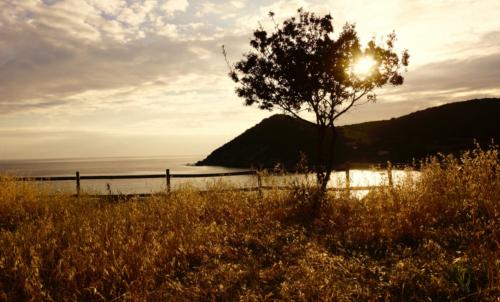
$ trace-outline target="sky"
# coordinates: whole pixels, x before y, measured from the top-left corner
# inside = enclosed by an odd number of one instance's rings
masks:
[[[355,23],[363,44],[373,38],[380,42],[394,30],[398,38],[396,45],[397,50],[409,49],[411,58],[403,86],[377,89],[378,102],[358,107],[341,118],[340,125],[397,117],[417,110],[450,102],[500,95],[500,0],[317,0],[265,1],[235,0],[229,1],[151,0],[0,0],[0,159],[120,156],[205,155],[263,119],[279,111],[269,112],[246,106],[234,93],[235,84],[227,76],[228,70],[220,45],[225,44],[230,61],[236,62],[249,50],[252,31],[260,25],[271,28],[268,12],[273,11],[278,22],[294,15],[299,7],[320,14],[331,13],[337,33],[346,22]]]

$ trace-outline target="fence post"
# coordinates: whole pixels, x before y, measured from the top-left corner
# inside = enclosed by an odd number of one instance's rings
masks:
[[[346,183],[346,190],[348,195],[350,196],[350,186],[351,188],[350,179],[350,164],[348,163],[346,163],[345,166]]]
[[[259,195],[261,198],[262,194],[262,181],[261,176],[259,172],[260,171],[256,171],[257,178],[258,188]]]
[[[393,188],[393,180],[392,169],[392,165],[390,161],[388,161],[387,164],[387,169],[388,181],[389,187]]]
[[[171,189],[170,178],[171,178],[170,174],[170,170],[168,169],[166,169],[166,179],[167,193],[170,193]]]
[[[79,196],[80,194],[80,175],[79,171],[76,171],[76,195]]]

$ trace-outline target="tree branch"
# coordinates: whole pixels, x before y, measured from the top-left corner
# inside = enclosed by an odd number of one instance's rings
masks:
[[[351,103],[345,108],[339,112],[335,115],[334,116],[332,120],[332,123],[333,125],[333,121],[337,119],[340,116],[352,108],[355,103],[369,92],[368,88],[367,90],[366,88],[357,98],[354,91],[353,96]]]
[[[283,105],[279,105],[280,108],[287,113],[288,113],[292,116],[298,119],[305,121],[307,121],[295,112],[294,110],[287,106]]]

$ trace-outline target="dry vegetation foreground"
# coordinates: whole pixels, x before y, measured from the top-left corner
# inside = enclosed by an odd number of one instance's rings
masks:
[[[310,190],[298,184],[293,191],[270,191],[262,197],[255,193],[221,191],[221,184],[204,194],[187,189],[165,196],[154,196],[146,200],[121,202],[105,202],[83,197],[77,200],[69,196],[50,196],[29,184],[3,178],[0,183],[0,301],[144,301],[229,300],[257,301],[265,300],[384,301],[499,301],[500,290],[500,163],[497,148],[484,151],[477,149],[457,159],[450,157],[429,160],[421,169],[421,178],[410,180],[392,190],[380,189],[372,192],[362,200],[341,196],[329,196],[318,218],[309,218]]]

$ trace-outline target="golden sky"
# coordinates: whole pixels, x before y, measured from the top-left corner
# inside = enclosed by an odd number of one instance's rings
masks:
[[[500,96],[500,0],[415,0],[359,1],[349,0],[315,1],[254,1],[244,0],[220,1],[159,0],[1,0],[0,5],[0,158],[90,157],[95,156],[204,155],[273,113],[244,106],[234,93],[234,85],[227,76],[227,67],[220,50],[221,44],[225,44],[231,60],[236,61],[250,48],[248,43],[252,32],[260,23],[265,27],[271,25],[266,15],[271,9],[279,20],[292,16],[299,7],[321,14],[330,12],[338,29],[346,22],[356,23],[361,38],[365,42],[372,38],[381,39],[394,30],[398,38],[397,47],[409,49],[411,57],[405,84],[399,88],[388,87],[378,91],[378,103],[363,106],[348,114],[341,120],[342,124],[391,118],[424,108],[450,102],[482,97]]]

